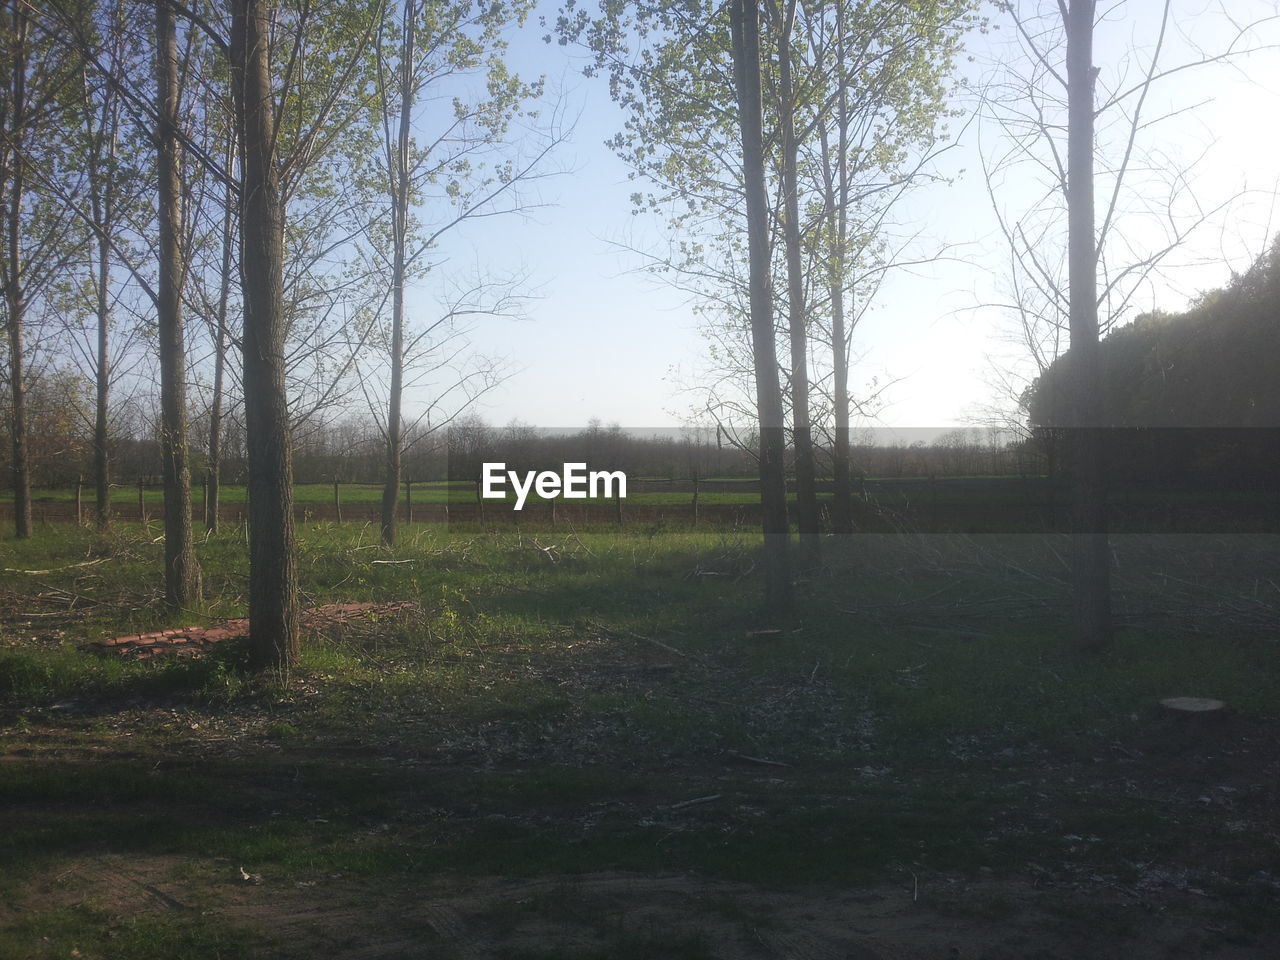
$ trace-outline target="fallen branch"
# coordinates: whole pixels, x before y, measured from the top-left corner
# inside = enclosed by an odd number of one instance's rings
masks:
[[[622,636],[649,644],[684,659],[702,663],[706,662],[696,655],[687,653],[655,639],[624,630],[615,630],[595,622],[589,624],[603,633]]]
[[[74,607],[77,600],[89,605],[98,605],[101,601],[64,588],[55,587],[40,581],[36,581],[37,586],[44,588],[48,592],[47,596],[51,599],[60,599],[67,604],[68,608]]]
[[[709,803],[721,799],[722,794],[716,794],[691,799],[670,805],[667,809],[672,810],[678,810],[697,805]]]
[[[62,567],[49,569],[31,570],[15,568],[4,568],[4,572],[10,572],[31,575],[45,575],[70,569],[79,568],[95,565],[104,562],[108,558],[100,558],[92,560],[68,565]]]
[[[729,750],[731,751],[726,751],[726,755],[731,758],[748,762],[775,767],[789,768],[791,764],[784,762],[746,755]]]
[[[835,607],[838,612],[850,615],[858,615],[872,609],[895,608],[920,604],[953,588],[957,584],[951,583],[931,592],[918,597],[914,597],[904,600],[892,602],[873,604],[866,604],[854,609]]]

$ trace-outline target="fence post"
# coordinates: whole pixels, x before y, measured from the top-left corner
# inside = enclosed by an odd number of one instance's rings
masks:
[[[209,475],[207,471],[203,478],[202,489],[202,511],[205,525],[208,526],[209,522]]]
[[[617,524],[621,525],[623,521],[622,502],[620,487],[615,487],[615,499],[616,521]]]
[[[333,497],[335,509],[336,522],[342,523],[342,514],[339,488],[340,484],[340,480],[333,479]]]
[[[144,494],[145,484],[144,480],[140,477],[138,481],[138,498],[140,518],[142,523],[146,524],[148,521],[145,504]]]
[[[412,525],[413,519],[412,490],[412,481],[406,479],[405,483],[406,493],[406,522]]]
[[[76,514],[76,522],[78,526],[83,525],[82,508],[82,498],[83,476],[78,476],[76,486],[75,500]]]
[[[475,480],[475,493],[478,509],[480,523],[483,524],[485,519],[484,510],[484,501],[481,494],[482,490],[480,480]]]

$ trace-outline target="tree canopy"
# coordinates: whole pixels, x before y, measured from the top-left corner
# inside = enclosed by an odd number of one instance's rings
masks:
[[[1267,251],[1225,287],[1202,294],[1191,308],[1181,313],[1150,312],[1113,331],[1102,342],[1102,393],[1103,425],[1115,427],[1274,427],[1280,424],[1280,383],[1275,374],[1280,365],[1280,241],[1278,237]],[[1070,349],[1050,365],[1023,398],[1032,426],[1051,426],[1067,422],[1068,375],[1072,356]]]

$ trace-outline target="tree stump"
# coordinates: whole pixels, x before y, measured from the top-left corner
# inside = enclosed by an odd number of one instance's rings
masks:
[[[1227,713],[1226,705],[1223,701],[1211,698],[1182,696],[1162,699],[1160,705],[1166,716],[1187,720],[1192,720],[1196,718],[1219,718]]]
[[[1225,721],[1231,712],[1223,701],[1211,698],[1180,696],[1159,700],[1160,713],[1165,719],[1164,725],[1169,746],[1177,752],[1192,750],[1197,752],[1212,748],[1225,736],[1229,736],[1229,724]]]

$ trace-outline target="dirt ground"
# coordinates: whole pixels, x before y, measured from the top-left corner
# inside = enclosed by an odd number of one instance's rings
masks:
[[[954,875],[906,866],[891,871],[897,879],[865,886],[784,886],[781,890],[682,874],[597,872],[518,879],[445,869],[406,876],[348,875],[324,870],[273,878],[269,868],[218,857],[99,854],[68,857],[38,872],[17,897],[0,904],[0,928],[32,913],[85,904],[119,919],[169,912],[202,917],[288,946],[288,954],[349,960],[668,957],[731,960],[1085,960],[1269,959],[1280,956],[1280,918],[1263,916],[1280,898],[1280,869],[1261,869],[1252,843],[1274,844],[1280,811],[1280,739],[1272,726],[1236,716],[1190,734],[1176,722],[1142,726],[1124,740],[1095,744],[1097,756],[1058,756],[1042,751],[995,751],[977,742],[955,743],[959,763],[999,777],[1017,776],[1024,802],[997,825],[992,837],[1049,830],[1042,862]],[[1100,837],[1059,838],[1075,814],[1056,808],[1050,797],[1061,782],[1100,798],[1141,797],[1177,824],[1186,845],[1141,864],[1124,881],[1089,864]],[[657,816],[686,818],[691,829],[713,831],[733,821],[736,792],[802,775],[790,768],[756,768],[723,756],[718,764],[702,759],[665,770],[691,798],[722,792],[727,800],[656,814],[652,798],[610,800],[611,816],[635,823]],[[187,734],[168,748],[174,763],[235,762],[270,752],[283,772],[293,764],[259,734],[266,716],[199,716],[143,708],[111,715],[113,727],[182,727]],[[58,727],[34,728],[0,755],[0,770],[50,760],[77,764],[137,760],[115,733],[84,729],[73,746]],[[524,820],[531,829],[588,821],[591,805],[562,797],[546,807],[514,812],[468,811],[466,823],[489,818]],[[365,767],[385,785],[413,764],[386,742]],[[74,814],[82,805],[10,809],[15,831]],[[520,764],[573,762],[559,747],[544,743],[540,748],[510,747]],[[340,766],[354,762],[351,752],[336,744],[298,749],[297,757]],[[442,771],[479,760],[447,749],[436,758]],[[287,790],[262,785],[260,803],[288,804]],[[411,829],[412,813],[373,828],[392,832]]]
[[[0,789],[9,771],[19,788],[0,792],[0,833],[67,840],[16,864],[22,885],[0,904],[0,928],[57,908],[87,905],[112,918],[189,915],[278,944],[289,958],[563,960],[979,960],[1271,960],[1280,956],[1280,722],[1233,711],[1199,724],[1160,714],[1154,701],[1137,703],[1106,729],[1074,728],[1049,740],[992,727],[983,735],[943,736],[921,724],[930,752],[885,736],[885,717],[864,709],[807,657],[748,658],[742,640],[694,653],[582,622],[538,646],[464,645],[456,655],[482,700],[502,701],[484,685],[510,674],[539,692],[517,709],[454,715],[412,671],[404,650],[349,636],[379,656],[377,680],[406,692],[394,710],[375,682],[314,669],[281,698],[239,697],[224,705],[142,693],[0,705]],[[316,855],[313,865],[265,852],[261,864],[216,855],[269,822],[278,811]],[[113,824],[224,818],[226,839],[149,845],[110,835]],[[460,833],[488,843],[480,864],[434,859],[411,871],[391,856],[360,871],[334,868],[333,847],[380,843],[393,854],[466,856]],[[593,834],[604,822],[630,844],[586,860],[584,872],[563,873],[539,854]],[[892,689],[917,690],[939,649],[914,641]],[[819,883],[814,877],[856,875],[814,862],[870,863],[866,883]],[[721,858],[690,859],[690,838],[733,839]],[[521,870],[502,871],[512,859],[508,835],[525,844]],[[775,884],[769,869],[790,857],[799,867]],[[875,845],[877,831],[894,838],[866,857],[850,844]],[[194,796],[182,783],[192,778],[217,788]],[[726,871],[727,860],[768,868]],[[97,783],[119,792],[104,803]]]
[[[108,856],[74,861],[30,886],[29,902],[0,906],[0,921],[37,901],[43,907],[89,902],[122,916],[153,911],[191,911],[199,901],[203,912],[304,949],[313,956],[363,960],[430,957],[475,960],[521,956],[610,956],[613,948],[638,956],[660,931],[662,945],[685,939],[703,952],[688,954],[734,960],[1009,960],[1016,958],[1162,960],[1211,956],[1231,960],[1280,956],[1280,939],[1237,946],[1223,941],[1222,930],[1204,920],[1204,894],[1168,888],[1139,895],[1117,889],[1078,890],[1033,882],[968,881],[936,877],[904,886],[781,893],[688,877],[597,873],[514,882],[495,877],[387,890],[339,876],[283,888],[266,878],[244,879],[239,866],[229,862]]]

